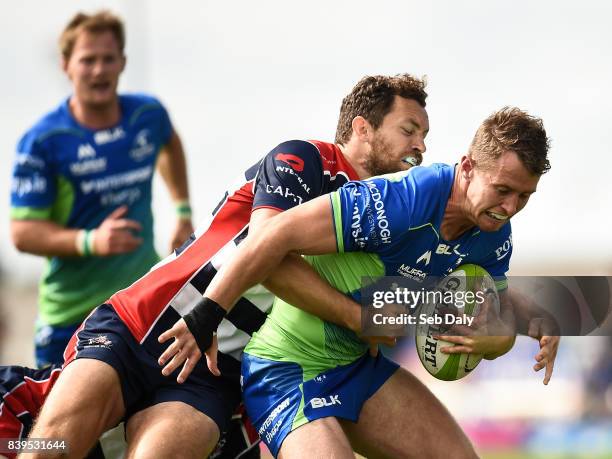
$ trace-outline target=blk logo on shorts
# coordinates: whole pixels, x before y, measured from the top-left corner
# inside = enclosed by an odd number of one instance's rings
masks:
[[[339,399],[339,395],[332,395],[332,396],[321,398],[315,398],[311,399],[311,404],[313,409],[315,408],[319,408],[342,404]]]

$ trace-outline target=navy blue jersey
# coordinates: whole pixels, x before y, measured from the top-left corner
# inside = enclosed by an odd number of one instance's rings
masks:
[[[283,211],[317,197],[335,190],[350,180],[359,178],[336,145],[315,141],[294,140],[282,143],[265,156],[259,166],[255,183],[253,208],[272,207]]]

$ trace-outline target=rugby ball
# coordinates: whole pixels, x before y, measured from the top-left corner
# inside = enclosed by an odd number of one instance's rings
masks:
[[[431,291],[432,295],[427,297],[426,301],[421,302],[417,311],[416,324],[416,346],[419,357],[426,370],[437,379],[448,381],[460,379],[471,373],[484,357],[478,354],[444,354],[439,349],[444,346],[454,346],[454,344],[438,339],[435,335],[445,334],[447,330],[456,324],[469,325],[469,318],[477,316],[484,301],[495,308],[499,313],[499,299],[494,281],[487,271],[478,265],[468,264],[459,267],[449,275],[441,279]]]

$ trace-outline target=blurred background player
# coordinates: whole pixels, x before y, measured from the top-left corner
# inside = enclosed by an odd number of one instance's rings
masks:
[[[153,217],[151,211],[151,188],[154,169],[158,168],[177,207],[178,219],[171,243],[172,249],[181,244],[193,231],[189,204],[185,158],[181,142],[171,123],[167,112],[157,99],[146,95],[121,95],[117,93],[119,78],[126,64],[124,25],[118,17],[105,10],[91,15],[78,13],[68,22],[59,39],[63,70],[71,81],[73,93],[26,132],[18,143],[11,194],[11,230],[13,241],[18,250],[47,257],[48,264],[40,282],[39,295],[39,312],[35,342],[36,362],[39,367],[63,362],[62,354],[74,331],[88,313],[112,294],[142,276],[158,259],[153,243]]]

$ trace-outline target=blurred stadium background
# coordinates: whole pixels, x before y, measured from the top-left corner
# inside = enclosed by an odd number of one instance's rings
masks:
[[[0,202],[1,326],[0,363],[32,365],[32,338],[36,304],[36,280],[44,265],[40,259],[15,252],[8,231],[10,173],[16,140],[27,127],[69,93],[69,86],[59,66],[56,38],[69,17],[77,11],[109,8],[126,19],[128,63],[120,89],[155,93],[165,103],[186,146],[193,205],[198,219],[211,210],[230,179],[281,141],[291,138],[333,139],[340,100],[363,75],[405,72],[428,76],[430,131],[425,162],[454,162],[466,149],[480,120],[503,105],[515,105],[543,118],[552,141],[552,171],[544,177],[528,208],[513,224],[515,245],[511,275],[612,275],[612,253],[609,175],[612,165],[609,137],[612,101],[612,61],[610,57],[612,4],[599,1],[566,2],[553,0],[501,2],[474,0],[425,2],[384,0],[377,2],[337,0],[238,2],[135,0],[46,2],[27,0],[6,4],[0,17],[1,63],[0,159],[5,166],[0,177]],[[545,387],[531,368],[538,345],[532,339],[519,339],[510,354],[493,362],[485,362],[464,382],[437,382],[422,369],[412,342],[407,340],[398,356],[402,363],[426,381],[459,420],[486,458],[545,458],[612,457],[612,339],[608,337],[563,338],[551,385]],[[158,250],[164,255],[171,229],[164,225],[174,213],[170,202],[157,183],[155,205]]]

